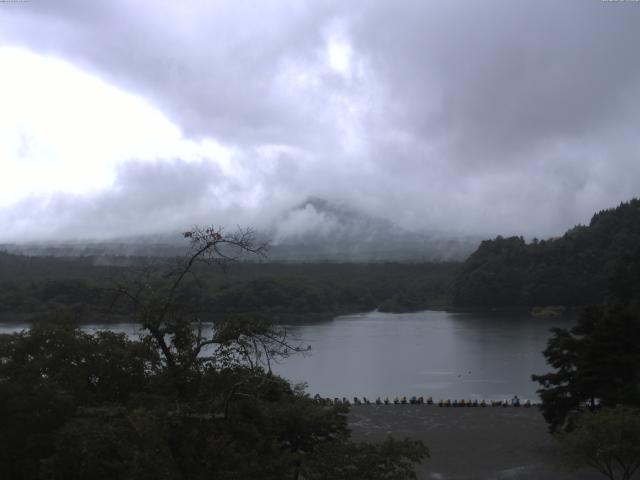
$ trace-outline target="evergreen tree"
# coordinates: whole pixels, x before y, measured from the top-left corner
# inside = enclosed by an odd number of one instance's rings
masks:
[[[532,379],[540,383],[542,387],[538,392],[542,400],[542,412],[552,431],[560,429],[571,429],[574,415],[587,409],[593,410],[602,406],[614,406],[620,404],[640,407],[640,318],[625,308],[618,306],[609,308],[589,306],[581,316],[576,326],[570,329],[555,328],[546,348],[543,353],[555,371],[544,375],[533,375]]]

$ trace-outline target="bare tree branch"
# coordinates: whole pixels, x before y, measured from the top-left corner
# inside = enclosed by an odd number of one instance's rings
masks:
[[[309,350],[290,343],[285,329],[276,329],[257,319],[233,320],[233,325],[223,321],[212,329],[211,335],[204,335],[202,319],[194,305],[183,305],[178,300],[178,293],[184,286],[187,278],[191,278],[201,293],[204,287],[194,268],[199,263],[218,266],[224,269],[231,263],[247,256],[266,256],[267,243],[259,243],[253,230],[240,228],[229,234],[220,227],[205,227],[195,226],[181,235],[189,242],[188,252],[182,257],[177,258],[171,268],[162,270],[157,264],[144,266],[136,271],[132,276],[115,282],[114,292],[114,303],[121,298],[128,300],[136,317],[161,351],[168,368],[185,371],[199,361],[217,361],[245,363],[252,371],[261,366],[271,373],[272,359]],[[204,350],[214,345],[218,346],[212,356],[202,356]]]

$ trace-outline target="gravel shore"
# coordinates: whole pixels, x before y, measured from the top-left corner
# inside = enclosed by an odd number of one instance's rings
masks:
[[[572,472],[564,470],[556,453],[555,441],[547,432],[547,425],[537,408],[504,408],[500,407],[472,408],[452,408],[424,405],[364,405],[352,407],[348,417],[354,440],[378,441],[391,435],[399,439],[407,437],[423,440],[430,450],[431,457],[417,467],[419,479],[448,480],[492,480],[511,479],[542,480],[595,480],[604,478],[595,471],[587,470]]]

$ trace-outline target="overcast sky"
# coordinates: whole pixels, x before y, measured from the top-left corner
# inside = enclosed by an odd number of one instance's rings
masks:
[[[281,222],[283,213],[311,195],[324,198],[394,221],[406,229],[469,234],[551,236],[588,220],[593,212],[640,195],[640,3],[592,0],[292,1],[227,1],[33,0],[0,4],[0,241],[109,237],[171,231],[197,223],[267,227]]]

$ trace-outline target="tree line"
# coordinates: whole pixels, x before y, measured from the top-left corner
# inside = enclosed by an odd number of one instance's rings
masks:
[[[552,335],[543,354],[554,371],[548,373],[533,375],[532,379],[540,384],[541,410],[570,465],[589,465],[611,480],[630,480],[640,468],[640,347],[640,249],[635,245],[629,245],[628,251],[616,251],[615,261],[611,262],[605,291],[592,299],[597,304],[584,307],[573,327],[552,329]],[[597,222],[605,221],[610,225],[617,225],[609,216],[624,218],[631,214],[628,209],[638,202],[633,202],[612,213],[606,212],[597,218]],[[635,227],[631,224],[626,231],[630,231]]]
[[[453,263],[425,263],[413,264],[391,263],[364,264],[334,263],[296,264],[240,262],[226,272],[208,270],[197,264],[194,269],[205,281],[205,288],[197,292],[206,303],[208,315],[219,317],[227,314],[260,312],[276,322],[291,321],[310,316],[330,317],[341,314],[375,310],[395,312],[413,311],[450,304],[450,285],[458,265]],[[152,259],[134,258],[104,265],[104,258],[90,258],[27,257],[0,253],[0,315],[9,316],[19,314],[26,318],[43,315],[58,308],[69,308],[80,313],[90,322],[92,316],[107,319],[106,313],[130,316],[131,311],[121,305],[112,306],[112,289],[114,281],[121,277],[159,267],[171,267],[166,259]],[[185,290],[185,296],[194,294]]]
[[[640,255],[640,199],[634,199],[615,208],[595,213],[588,226],[578,226],[566,232],[562,237],[545,240],[535,239],[528,243],[521,237],[497,238],[482,242],[478,249],[465,261],[452,286],[453,305],[484,307],[528,307],[553,305],[582,306],[593,304],[603,304],[607,298],[609,282],[627,283],[629,290],[638,287],[638,279],[625,274],[625,269],[629,259]]]
[[[291,385],[271,371],[272,360],[305,350],[288,339],[286,330],[254,315],[230,315],[210,325],[203,323],[201,313],[206,304],[198,292],[205,289],[206,280],[198,273],[211,264],[222,266],[234,258],[234,251],[262,253],[248,230],[229,235],[211,228],[189,231],[190,252],[172,265],[127,271],[111,289],[116,301],[125,305],[145,332],[138,341],[112,332],[82,333],[76,320],[61,312],[21,333],[0,336],[0,469],[4,478],[25,480],[48,479],[167,479],[286,479],[298,480],[349,479],[415,479],[414,464],[428,457],[429,451],[421,441],[388,439],[381,443],[352,442],[346,420],[347,406],[324,406],[305,395],[303,387]]]

